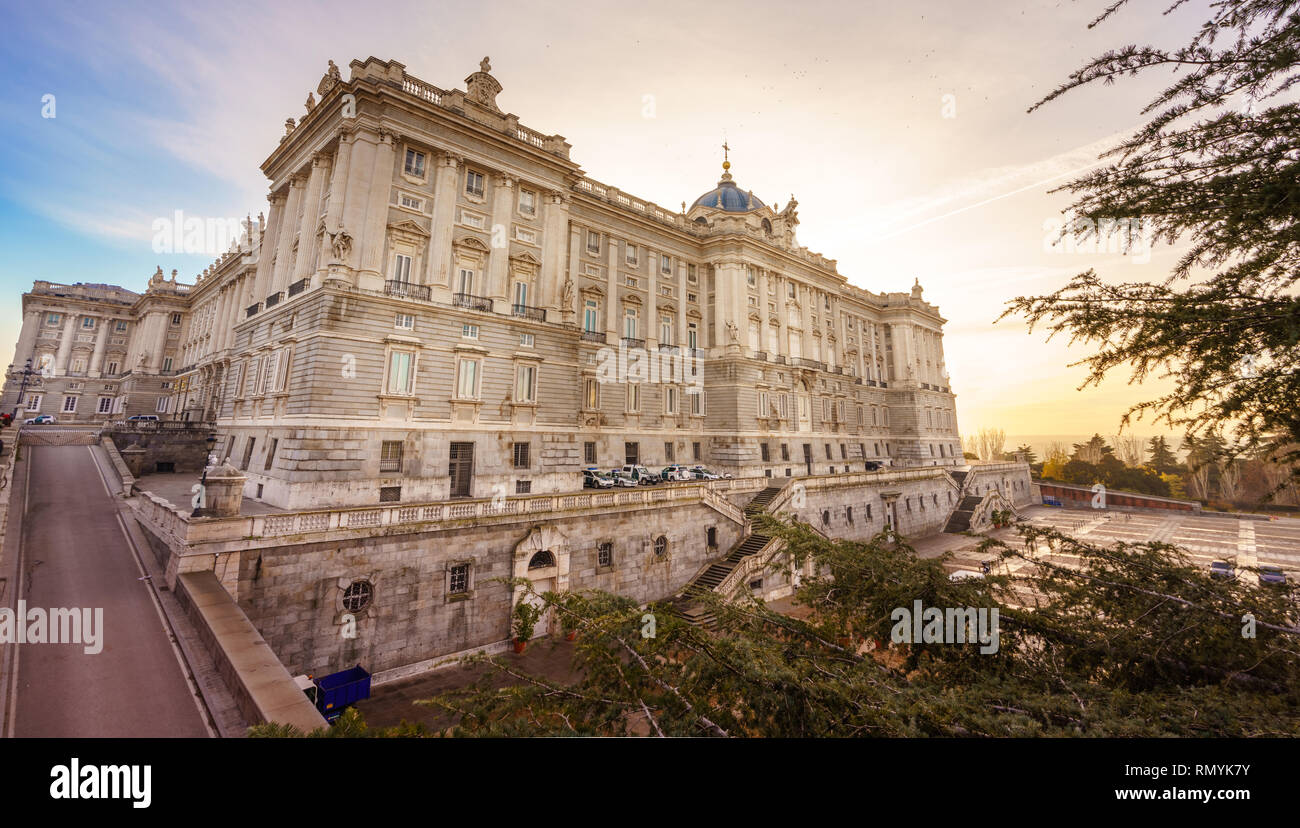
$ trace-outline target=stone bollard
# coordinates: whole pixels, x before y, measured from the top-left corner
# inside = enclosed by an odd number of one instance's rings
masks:
[[[239,515],[243,497],[243,490],[247,477],[227,462],[219,467],[210,467],[207,472],[204,496],[204,506],[200,511],[200,516],[209,517],[230,517]]]
[[[146,453],[145,449],[138,446],[133,445],[120,450],[119,454],[132,476],[138,479],[142,476]]]

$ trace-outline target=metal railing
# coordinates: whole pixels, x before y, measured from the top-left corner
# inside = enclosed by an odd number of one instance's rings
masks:
[[[644,348],[646,340],[632,337],[622,337],[622,343],[629,348]]]
[[[493,301],[489,298],[462,293],[457,293],[453,295],[453,306],[489,312],[492,310]]]
[[[266,297],[264,304],[265,309],[269,309],[278,304],[283,297],[283,292],[276,292]]]
[[[387,280],[385,284],[384,295],[416,299],[423,301],[431,301],[431,290],[428,286],[393,280]]]
[[[544,322],[546,318],[546,309],[520,304],[512,304],[511,309],[512,316]]]
[[[288,296],[292,297],[304,291],[307,287],[309,283],[309,279],[305,278],[292,283],[288,288]]]
[[[604,332],[594,331],[584,331],[581,332],[580,337],[582,340],[594,342],[605,343],[606,341],[606,335]]]
[[[255,315],[260,312],[261,308],[261,303],[255,303],[254,305],[250,306],[246,309],[246,318],[251,317]]]

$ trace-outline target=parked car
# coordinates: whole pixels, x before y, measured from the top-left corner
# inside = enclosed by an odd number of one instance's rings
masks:
[[[690,481],[694,479],[694,475],[685,465],[671,464],[664,467],[659,473],[660,479],[664,481]]]
[[[956,582],[967,580],[979,580],[985,578],[983,573],[968,570],[956,570],[949,574],[949,581]]]
[[[636,488],[638,484],[637,480],[631,475],[619,469],[614,469],[609,472],[609,476],[613,481],[616,487]]]
[[[593,468],[582,470],[583,482],[583,488],[612,488],[615,484],[614,479],[609,475]]]
[[[1268,564],[1262,564],[1258,566],[1259,574],[1259,581],[1261,585],[1277,585],[1279,586],[1287,584],[1287,576],[1280,566]]]
[[[867,472],[880,470],[882,467],[882,463],[877,461],[866,461],[865,465],[865,469]]]
[[[24,425],[56,424],[56,418],[49,414],[42,414],[31,418],[24,419]]]
[[[1235,568],[1231,563],[1221,560],[1216,560],[1211,563],[1209,569],[1210,576],[1217,579],[1230,580],[1236,578]]]
[[[701,480],[717,480],[722,476],[714,472],[701,465],[692,466],[690,471],[694,479]]]
[[[638,464],[630,464],[622,466],[621,471],[628,475],[640,485],[654,485],[662,481],[659,476],[642,465]]]

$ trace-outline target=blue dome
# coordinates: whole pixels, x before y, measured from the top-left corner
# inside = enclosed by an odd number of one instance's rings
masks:
[[[750,193],[742,190],[728,176],[719,182],[717,188],[706,193],[695,200],[691,207],[700,206],[730,212],[745,212],[765,206],[761,201]]]

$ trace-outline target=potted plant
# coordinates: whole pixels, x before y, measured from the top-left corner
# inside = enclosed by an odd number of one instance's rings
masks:
[[[524,653],[527,643],[533,635],[536,625],[542,614],[542,609],[525,600],[519,600],[512,611],[512,633],[515,653]]]
[[[571,642],[577,638],[578,634],[578,620],[573,614],[569,613],[561,615],[561,624],[564,634],[565,640]]]

